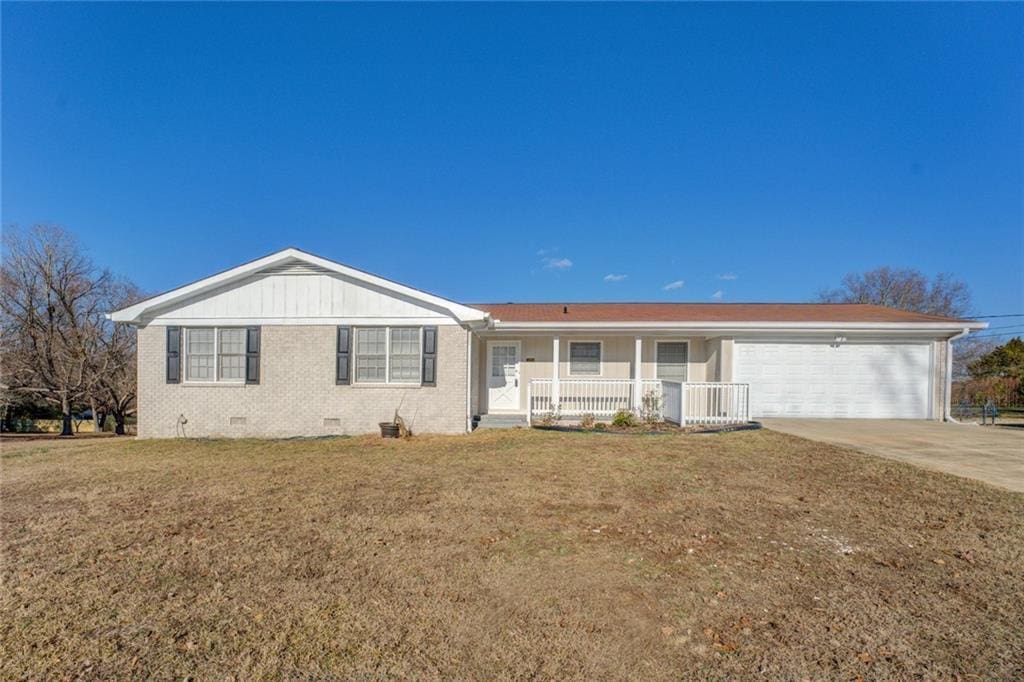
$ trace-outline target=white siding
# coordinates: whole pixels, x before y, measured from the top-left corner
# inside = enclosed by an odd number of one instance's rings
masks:
[[[152,322],[172,323],[178,321],[250,319],[303,320],[314,318],[343,319],[356,322],[360,319],[374,319],[435,321],[442,324],[452,319],[443,310],[327,272],[278,271],[257,274],[240,282],[177,304],[156,314]]]

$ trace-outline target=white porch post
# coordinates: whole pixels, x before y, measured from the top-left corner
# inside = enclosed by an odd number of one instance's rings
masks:
[[[560,367],[559,336],[555,335],[553,338],[552,355],[553,358],[552,367],[551,402],[552,411],[557,411],[560,397],[559,382]]]
[[[642,337],[638,336],[635,339],[635,352],[633,378],[633,408],[636,413],[641,412],[642,400],[642,375],[641,371],[642,363]]]

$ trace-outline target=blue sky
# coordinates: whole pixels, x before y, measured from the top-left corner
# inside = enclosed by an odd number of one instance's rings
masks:
[[[1024,5],[645,5],[3,4],[3,223],[57,222],[82,236],[94,258],[157,292],[286,246],[295,246],[462,301],[553,300],[804,301],[848,272],[889,265],[955,273],[971,285],[979,314],[1024,313]]]

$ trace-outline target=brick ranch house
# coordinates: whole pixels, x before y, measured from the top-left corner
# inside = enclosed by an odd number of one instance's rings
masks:
[[[611,416],[618,410],[657,404],[666,419],[678,422],[736,422],[765,417],[944,419],[949,415],[951,341],[986,324],[853,304],[590,303],[460,304],[291,247],[111,313],[110,318],[138,328],[138,432],[140,437],[209,436],[289,437],[372,432],[398,410],[415,432],[462,433],[492,421],[526,423],[542,414]]]

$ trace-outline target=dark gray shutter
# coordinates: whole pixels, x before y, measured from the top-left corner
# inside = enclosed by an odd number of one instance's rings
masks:
[[[422,384],[426,386],[436,386],[437,362],[437,327],[424,327],[423,340],[422,373]]]
[[[181,328],[176,326],[169,326],[166,330],[166,383],[171,384],[176,384],[181,382]]]
[[[337,331],[336,372],[336,385],[347,385],[351,383],[350,372],[350,355],[352,331],[351,327],[345,326],[338,326]]]
[[[246,357],[245,380],[245,384],[260,384],[260,349],[261,327],[248,327],[246,337]]]

